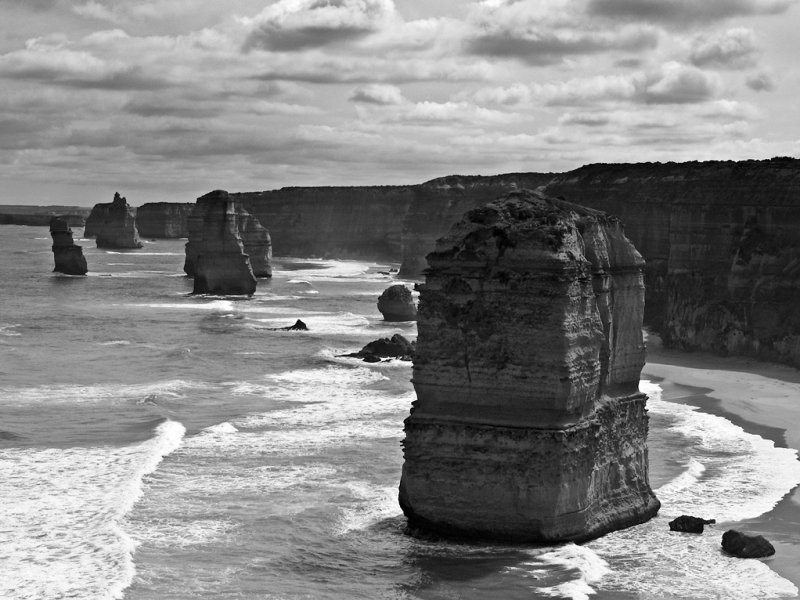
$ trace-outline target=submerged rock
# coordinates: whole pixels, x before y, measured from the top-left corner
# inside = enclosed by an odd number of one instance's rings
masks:
[[[270,328],[270,330],[277,331],[308,331],[308,327],[302,320],[298,319],[293,325],[284,327],[276,328]]]
[[[445,534],[533,542],[582,541],[649,520],[660,508],[648,480],[646,396],[638,391],[639,375],[645,359],[641,327],[644,302],[643,259],[624,234],[619,221],[603,213],[522,190],[467,213],[429,254],[426,281],[419,289],[418,337],[412,376],[417,398],[405,423],[404,463],[398,499],[411,527]]]
[[[402,284],[397,284],[391,286],[384,291],[379,298],[377,304],[378,310],[382,313],[384,320],[392,322],[413,321],[417,320],[417,308],[414,302],[411,290]]]
[[[415,343],[408,340],[400,334],[395,334],[390,338],[382,338],[371,342],[366,345],[358,352],[342,355],[338,355],[344,357],[359,358],[366,362],[379,362],[384,358],[397,358],[401,360],[411,361],[415,347]]]
[[[704,530],[704,526],[707,524],[713,524],[717,522],[714,519],[708,520],[687,515],[682,515],[669,522],[669,527],[671,531],[690,533],[696,533],[701,534]]]
[[[252,295],[256,289],[256,280],[248,255],[244,252],[243,243],[239,231],[238,215],[235,205],[226,191],[216,190],[199,198],[190,218],[190,236],[186,246],[187,262],[191,251],[195,294]]]
[[[142,247],[137,228],[134,209],[128,204],[126,198],[121,197],[119,193],[115,193],[113,201],[109,203],[99,203],[95,205],[86,221],[84,237],[96,237],[97,248],[124,249],[137,249]]]
[[[723,534],[722,541],[722,549],[726,552],[736,557],[743,558],[761,558],[771,556],[775,554],[775,549],[773,545],[761,535],[748,535],[735,530],[728,530]]]
[[[84,275],[88,272],[87,263],[82,251],[82,247],[74,243],[73,234],[66,220],[60,217],[52,217],[50,221],[50,231],[53,241],[52,249],[55,263],[54,272],[59,272],[71,275]]]

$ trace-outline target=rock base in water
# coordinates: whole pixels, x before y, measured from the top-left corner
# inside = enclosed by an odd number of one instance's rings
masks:
[[[73,234],[66,220],[60,217],[52,217],[50,221],[50,231],[53,241],[52,249],[55,263],[54,272],[58,272],[70,275],[85,275],[88,271],[87,263],[82,251],[82,247],[74,243]]]
[[[395,334],[390,338],[382,338],[369,343],[362,348],[359,352],[341,355],[341,357],[359,358],[366,362],[379,362],[385,358],[396,358],[401,360],[410,361],[414,352],[415,344],[399,334]]]
[[[775,549],[773,545],[762,536],[758,535],[754,536],[748,535],[735,530],[728,530],[723,534],[722,541],[722,549],[726,552],[734,556],[741,558],[761,558],[771,556],[775,554]]]
[[[405,285],[399,284],[391,286],[384,291],[379,298],[377,305],[378,309],[382,314],[385,321],[394,322],[415,321],[417,318],[417,308],[413,300],[412,292]]]

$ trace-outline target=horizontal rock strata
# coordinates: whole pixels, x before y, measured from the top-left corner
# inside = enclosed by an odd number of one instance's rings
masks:
[[[644,294],[641,257],[624,235],[619,221],[598,212],[523,190],[469,212],[429,253],[426,281],[420,288],[417,349],[414,356],[413,383],[418,397],[405,424],[404,461],[399,500],[410,524],[444,533],[525,541],[584,540],[649,519],[660,508],[648,482],[646,397],[638,391],[639,374],[645,360],[641,330]]]
[[[194,203],[182,203],[157,202],[153,203],[145,203],[136,209],[136,225],[140,236],[147,238],[162,238],[171,239],[188,237],[188,219],[195,205]]]
[[[116,192],[112,203],[99,203],[95,205],[86,221],[84,237],[96,237],[97,248],[120,249],[135,249],[143,247],[136,226],[135,210]]]
[[[55,263],[54,272],[58,272],[71,275],[85,275],[88,271],[87,263],[82,251],[82,247],[74,243],[72,230],[70,228],[68,223],[64,218],[58,217],[52,217],[49,224],[51,236],[53,241],[52,248]]]
[[[240,234],[239,215],[234,202],[226,191],[217,190],[199,198],[190,218],[190,236],[186,246],[187,260],[192,257],[192,273],[194,277],[194,294],[251,295],[256,291],[256,278],[251,267],[250,259],[245,252]]]

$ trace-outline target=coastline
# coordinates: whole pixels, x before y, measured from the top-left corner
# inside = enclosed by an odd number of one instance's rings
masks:
[[[641,377],[659,384],[664,390],[662,398],[668,401],[692,405],[707,413],[723,417],[748,432],[772,441],[779,447],[800,449],[800,370],[791,367],[740,357],[723,357],[701,352],[687,352],[665,349],[657,335],[646,333],[647,358]],[[733,527],[751,533],[763,534],[776,547],[776,555],[763,561],[776,572],[800,588],[800,486],[795,486],[773,509],[757,518],[731,524],[719,524],[716,532],[721,536],[725,529]]]

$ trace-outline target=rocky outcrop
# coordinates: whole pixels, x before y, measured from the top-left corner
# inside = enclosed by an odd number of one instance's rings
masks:
[[[738,558],[761,558],[771,556],[775,554],[775,548],[767,539],[759,535],[754,536],[742,533],[735,530],[728,530],[723,534],[722,541],[722,549],[726,552]]]
[[[136,225],[140,236],[147,238],[188,238],[188,218],[195,205],[191,203],[156,202],[143,204],[136,211]]]
[[[70,275],[85,275],[88,271],[87,263],[82,251],[82,247],[74,243],[72,231],[67,221],[60,217],[52,217],[49,223],[50,231],[53,241],[52,248],[55,263],[54,272],[58,272]]]
[[[86,221],[84,237],[96,237],[97,248],[122,249],[142,248],[142,244],[139,238],[134,209],[128,205],[126,198],[120,196],[119,193],[115,193],[113,201],[109,203],[99,203],[95,205]]]
[[[670,531],[701,534],[704,532],[705,525],[709,524],[713,524],[716,522],[713,518],[709,520],[687,515],[681,515],[668,523]]]
[[[417,309],[413,299],[412,291],[403,284],[390,285],[380,296],[377,303],[378,310],[382,313],[385,321],[394,322],[415,321],[417,317]]]
[[[639,375],[645,359],[641,330],[644,294],[641,256],[624,235],[619,221],[604,214],[524,190],[468,212],[428,256],[429,269],[420,291],[417,344],[412,379],[418,397],[405,423],[404,460],[399,499],[411,526],[448,534],[527,541],[585,540],[650,519],[660,508],[648,482],[646,396],[638,392]]]
[[[187,264],[191,255],[192,274],[194,278],[193,294],[252,295],[256,289],[256,278],[251,267],[250,259],[245,252],[240,234],[239,213],[234,202],[226,191],[216,190],[199,198],[190,218],[189,231],[189,240],[186,246]]]
[[[206,195],[202,198],[216,194],[220,197],[225,194],[226,201],[231,203],[232,210],[236,213],[236,221],[237,232],[242,244],[244,252],[248,257],[253,274],[257,277],[272,277],[271,261],[272,257],[271,240],[268,230],[262,226],[259,220],[246,211],[240,201],[225,191],[219,190]],[[189,218],[188,231],[189,240],[186,246],[186,254],[184,269],[187,275],[194,277],[197,257],[203,246],[195,241],[202,230],[202,224],[206,216],[206,204],[198,202]]]
[[[359,352],[342,355],[338,356],[363,359],[364,362],[379,362],[385,358],[396,358],[401,360],[410,361],[413,355],[415,347],[415,343],[408,340],[403,336],[399,334],[395,334],[390,338],[382,338],[371,342],[364,346]]]

